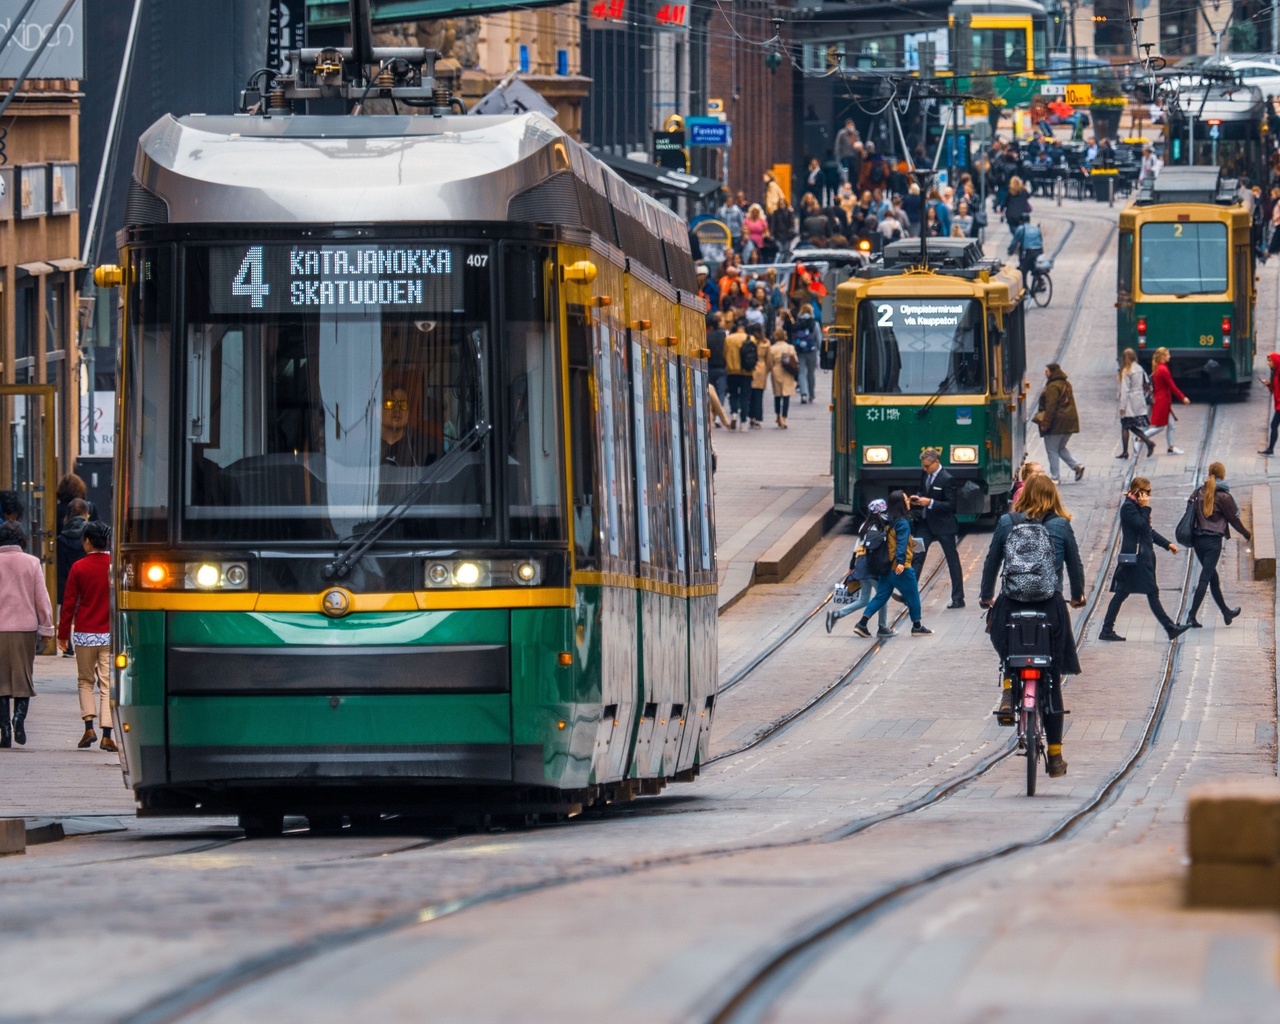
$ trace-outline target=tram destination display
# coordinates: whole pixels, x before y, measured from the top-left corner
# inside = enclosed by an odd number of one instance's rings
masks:
[[[311,312],[331,314],[374,314],[383,310],[409,312],[460,312],[463,308],[464,275],[468,268],[487,268],[488,251],[469,251],[454,247],[408,243],[400,245],[263,244],[213,247],[209,251],[209,312],[215,314]]]

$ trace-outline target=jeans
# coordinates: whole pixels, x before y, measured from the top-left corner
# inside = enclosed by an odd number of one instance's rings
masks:
[[[921,604],[916,575],[913,568],[907,567],[899,574],[892,571],[877,581],[876,593],[864,611],[863,619],[868,619],[882,610],[888,601],[893,590],[897,590],[905,600],[913,624],[921,620]]]
[[[837,621],[855,611],[866,607],[871,600],[875,589],[875,581],[869,579],[860,581],[859,589],[853,601],[840,607],[833,612],[833,621]],[[887,606],[883,606],[879,609],[878,618],[878,625],[881,630],[888,630]]]
[[[754,422],[759,423],[763,421],[763,404],[764,388],[749,388],[750,402],[750,414],[749,418]]]
[[[784,419],[788,416],[790,396],[780,395],[774,395],[774,401],[775,415]]]
[[[797,383],[802,399],[807,402],[816,400],[816,374],[818,363],[818,353],[816,349],[810,351],[797,353],[799,365],[799,373]]]
[[[1168,448],[1172,448],[1175,446],[1174,433],[1175,423],[1171,415],[1169,420],[1165,428],[1166,434],[1166,443]]]
[[[1059,479],[1059,465],[1060,459],[1075,471],[1080,466],[1071,455],[1066,447],[1071,435],[1067,434],[1048,434],[1043,437],[1049,466],[1049,476],[1054,479]]]
[[[729,402],[728,381],[727,371],[724,368],[708,369],[708,381],[711,386],[715,388],[716,392],[722,403],[727,406]]]
[[[729,402],[733,416],[743,420],[748,419],[750,383],[751,379],[748,375],[730,374],[728,378],[729,390]]]
[[[1280,432],[1280,409],[1276,409],[1273,414],[1270,424],[1269,440],[1266,451],[1274,453],[1278,432]],[[1276,232],[1280,236],[1280,229]]]
[[[1192,546],[1201,568],[1189,614],[1191,620],[1196,619],[1207,589],[1211,592],[1216,605],[1225,614],[1229,610],[1222,592],[1217,565],[1221,555],[1224,537],[1217,534],[1195,534]]]

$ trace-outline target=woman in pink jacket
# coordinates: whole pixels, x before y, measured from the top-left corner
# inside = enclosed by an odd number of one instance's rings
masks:
[[[34,694],[33,669],[38,637],[51,637],[54,633],[51,602],[40,561],[25,552],[26,536],[19,523],[7,521],[0,525],[0,623],[4,628],[0,633],[0,748],[10,748],[14,739],[21,745],[26,743],[25,723],[30,699]],[[13,704],[12,727],[10,723],[10,704],[12,698]]]

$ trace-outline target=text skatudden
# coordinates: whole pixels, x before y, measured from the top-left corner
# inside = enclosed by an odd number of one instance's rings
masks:
[[[392,305],[419,305],[423,303],[423,276],[452,274],[452,252],[447,249],[316,249],[312,250],[294,250],[290,255],[290,301],[293,306]],[[310,280],[295,280],[299,277],[314,278]]]

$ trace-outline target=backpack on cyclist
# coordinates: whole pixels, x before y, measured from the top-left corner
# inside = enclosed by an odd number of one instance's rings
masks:
[[[741,344],[739,356],[740,364],[742,370],[749,372],[754,370],[758,361],[758,349],[754,340],[749,336]]]
[[[1027,519],[1022,513],[1011,513],[1013,527],[1005,543],[1003,555],[1002,592],[1012,600],[1024,603],[1040,602],[1050,599],[1057,590],[1057,575],[1054,549],[1051,537],[1043,523]]]
[[[882,577],[892,570],[892,559],[889,547],[889,535],[885,525],[879,522],[873,522],[866,530],[863,537],[867,569],[873,577]]]

